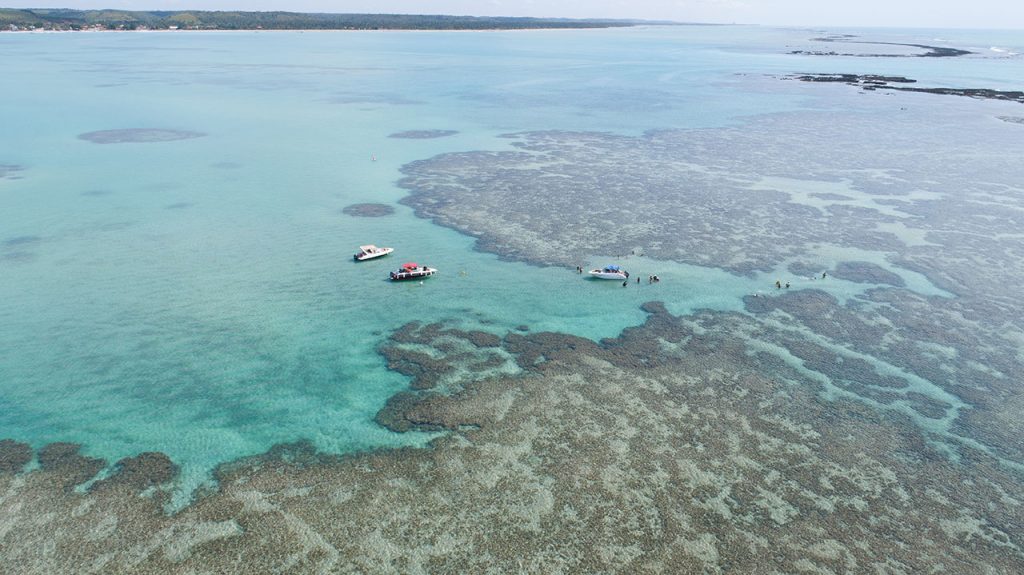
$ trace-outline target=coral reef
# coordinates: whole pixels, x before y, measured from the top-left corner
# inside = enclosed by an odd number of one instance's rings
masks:
[[[794,79],[805,82],[837,82],[858,87],[869,91],[882,89],[943,95],[963,96],[981,99],[1003,100],[1024,103],[1024,91],[1008,91],[985,88],[959,88],[917,87],[902,85],[916,83],[916,80],[898,76],[893,77],[876,75],[834,74],[798,74],[786,77],[789,79]]]
[[[132,128],[128,129],[122,129],[95,131],[79,134],[77,138],[98,144],[145,143],[156,143],[204,137],[205,133],[194,131],[148,128]]]
[[[340,211],[344,214],[357,217],[381,217],[390,215],[394,213],[394,207],[385,204],[373,203],[360,203],[347,206]]]
[[[388,136],[389,138],[406,139],[433,139],[451,136],[459,133],[458,131],[452,130],[433,129],[431,130],[412,130],[393,133]]]
[[[174,471],[156,454],[142,456],[83,493],[61,488],[83,479],[75,446],[48,447],[40,452],[41,470],[0,476],[1,568],[22,573],[367,572],[721,573],[860,572],[914,573],[941,565],[950,572],[1014,573],[1024,569],[1021,478],[979,450],[965,450],[957,463],[935,448],[921,429],[897,413],[891,418],[858,401],[822,399],[822,384],[758,345],[745,334],[764,327],[761,319],[742,313],[706,312],[675,318],[652,302],[647,323],[599,343],[557,334],[507,335],[500,347],[529,369],[517,376],[497,376],[468,383],[450,395],[427,392],[402,393],[386,411],[412,429],[449,429],[428,448],[384,451],[340,457],[317,453],[307,441],[280,445],[267,454],[224,465],[218,470],[219,487],[175,515],[166,515],[151,491]],[[443,362],[460,336],[438,326],[412,325],[388,345],[439,345],[423,351]],[[837,303],[787,295],[789,309],[835,310]],[[529,360],[536,349],[554,350],[540,363]]]

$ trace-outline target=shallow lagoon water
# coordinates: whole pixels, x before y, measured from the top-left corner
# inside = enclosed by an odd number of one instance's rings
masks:
[[[85,452],[112,460],[145,451],[162,451],[184,467],[182,498],[218,464],[264,451],[277,443],[309,437],[322,450],[337,453],[427,442],[431,434],[394,434],[374,424],[373,415],[408,380],[387,370],[377,348],[391,331],[411,321],[453,323],[502,334],[520,325],[600,339],[645,320],[639,304],[657,298],[675,315],[702,309],[741,311],[746,294],[772,294],[774,278],[791,276],[785,269],[745,276],[710,268],[611,254],[593,254],[584,265],[618,262],[642,278],[654,272],[665,280],[653,286],[588,281],[563,268],[531,266],[474,250],[474,239],[415,217],[404,205],[385,218],[357,218],[339,212],[353,203],[395,203],[407,194],[396,185],[402,165],[448,152],[514,150],[504,133],[554,129],[638,135],[648,130],[741,125],[749,115],[828,107],[811,88],[776,87],[769,75],[803,71],[906,73],[908,64],[925,78],[1012,84],[1020,60],[978,60],[795,58],[778,51],[779,34],[799,44],[818,32],[689,27],[624,30],[469,33],[232,33],[7,35],[0,37],[4,82],[19,89],[0,94],[0,165],[21,167],[18,180],[0,178],[0,434],[40,446],[57,440],[83,443]],[[118,129],[166,129],[206,135],[179,141],[91,143],[79,134]],[[385,272],[407,260],[439,267],[440,275],[421,284],[389,285]],[[848,258],[892,267],[883,254],[824,246],[806,258],[827,267]],[[394,246],[397,252],[386,260],[353,264],[350,253],[364,243]],[[875,286],[835,280],[814,284],[843,301]],[[916,272],[893,268],[917,294],[950,296]],[[415,130],[450,130],[456,133],[438,139],[397,139],[389,135]]]

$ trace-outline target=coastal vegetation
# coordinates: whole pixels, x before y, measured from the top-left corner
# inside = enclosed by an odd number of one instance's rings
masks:
[[[0,31],[45,30],[73,31],[78,30],[256,30],[467,30],[624,27],[650,22],[631,20],[453,16],[447,15],[359,14],[234,11],[134,11],[112,10],[36,9],[12,9],[0,8]]]

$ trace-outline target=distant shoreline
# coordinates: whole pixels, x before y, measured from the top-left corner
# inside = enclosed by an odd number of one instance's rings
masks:
[[[0,8],[0,31],[21,32],[108,31],[383,31],[387,30],[460,31],[486,31],[558,29],[600,29],[660,25],[716,25],[656,21],[613,19],[590,19],[384,14],[342,14],[286,12],[212,11],[151,11]]]
[[[332,33],[369,32],[384,33],[417,32],[429,33],[435,32],[470,33],[568,31],[587,31],[608,30],[613,28],[572,28],[538,27],[540,28],[497,28],[475,29],[419,29],[399,28],[377,29],[323,29],[313,28],[275,29],[155,29],[131,30],[109,29],[66,30],[39,29],[30,30],[0,30],[0,34],[90,34],[94,33],[143,34],[158,33],[162,34],[181,33],[285,33],[292,32],[315,33]],[[669,24],[644,24],[632,26],[614,27],[615,28],[642,28],[662,26],[673,26]]]
[[[304,29],[300,28],[290,29],[174,29],[119,30],[115,29],[61,30],[38,29],[34,30],[0,30],[0,34],[145,34],[206,33],[415,33],[419,32],[424,33],[444,32],[453,33],[478,33],[523,32],[593,31],[608,30],[613,28],[565,28],[546,27],[542,28],[498,28],[476,29],[402,29],[398,28],[380,29]],[[646,28],[664,26],[673,26],[673,24],[639,24],[634,26],[616,27],[614,28]],[[715,24],[709,24],[713,26],[720,26]]]

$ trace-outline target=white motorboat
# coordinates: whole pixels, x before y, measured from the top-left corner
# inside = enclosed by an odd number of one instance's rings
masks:
[[[393,281],[405,281],[425,278],[434,275],[437,271],[436,269],[410,262],[404,264],[397,270],[390,272],[390,279]]]
[[[616,280],[623,281],[629,279],[629,273],[621,268],[617,265],[608,265],[603,268],[599,268],[591,270],[587,273],[592,277],[600,279]]]
[[[395,250],[390,247],[378,247],[374,245],[367,245],[359,247],[360,251],[353,256],[355,261],[364,261],[384,256],[391,253]]]

